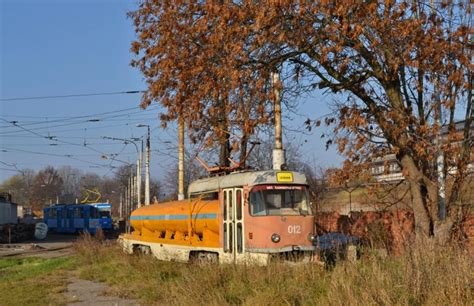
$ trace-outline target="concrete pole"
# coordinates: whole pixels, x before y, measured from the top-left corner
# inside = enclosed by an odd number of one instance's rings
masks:
[[[121,193],[120,192],[119,208],[119,217],[121,220],[123,216],[122,212],[123,204],[123,194]]]
[[[124,204],[125,202],[124,209],[124,215],[126,220],[128,220],[128,199],[129,201],[128,196],[128,187],[129,186],[125,187],[124,194]]]
[[[282,133],[281,110],[281,96],[279,87],[280,85],[280,76],[278,72],[273,72],[271,75],[272,79],[274,98],[274,114],[275,136],[275,146],[273,152],[273,170],[281,170],[281,165],[285,163],[285,153],[283,149],[282,142]]]
[[[137,164],[137,178],[136,182],[137,186],[137,205],[139,209],[142,206],[141,203],[141,176],[142,160],[143,144],[143,140],[142,142],[142,147],[138,157]]]
[[[129,208],[128,214],[129,216],[132,210],[133,200],[133,190],[132,183],[133,177],[134,176],[130,175],[129,180],[129,186],[128,190],[129,192],[128,196],[129,200],[129,205],[128,210]]]
[[[442,149],[442,131],[443,123],[442,108],[439,93],[435,92],[435,102],[437,105],[438,118],[439,130],[437,137],[438,154],[436,161],[437,170],[438,188],[438,217],[441,221],[445,220],[446,214],[445,191],[445,173],[444,164],[445,162],[444,153]],[[436,14],[434,0],[430,0],[431,10],[433,14]],[[437,88],[434,88],[436,92]]]
[[[138,176],[134,175],[132,177],[132,204],[132,209],[134,210],[138,207],[137,192],[137,177]]]
[[[146,206],[150,205],[150,128],[151,127],[147,126],[148,131],[147,132],[146,151],[146,169],[145,188],[145,204]]]
[[[179,115],[178,124],[178,200],[184,200],[185,197],[184,192],[184,120],[181,115],[180,117]]]

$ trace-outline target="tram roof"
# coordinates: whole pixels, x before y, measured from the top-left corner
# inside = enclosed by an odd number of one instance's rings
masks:
[[[199,179],[191,183],[188,189],[188,194],[196,194],[210,192],[225,188],[237,187],[247,185],[253,186],[253,185],[276,184],[280,184],[285,185],[290,184],[307,185],[307,181],[305,175],[301,173],[290,171],[267,170],[265,171],[239,172],[230,173],[224,176],[219,176]],[[279,179],[278,175],[283,175],[291,173],[292,179],[288,180]]]

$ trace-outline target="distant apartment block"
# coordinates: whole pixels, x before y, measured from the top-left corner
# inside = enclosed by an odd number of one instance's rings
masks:
[[[395,154],[389,154],[383,157],[375,159],[371,164],[370,168],[370,172],[373,177],[379,182],[393,182],[400,181],[405,179],[402,172],[401,166],[396,158]],[[468,166],[468,171],[474,173],[474,153],[473,140],[471,140],[471,162]],[[460,136],[463,132],[465,124],[465,121],[460,121],[455,124],[455,129]],[[443,126],[441,130],[441,137],[446,138],[448,134],[448,126]],[[448,165],[448,174],[454,174],[457,170],[455,165]],[[470,137],[474,137],[474,122],[472,122],[470,129],[471,130]],[[462,141],[454,141],[453,144],[460,145]]]

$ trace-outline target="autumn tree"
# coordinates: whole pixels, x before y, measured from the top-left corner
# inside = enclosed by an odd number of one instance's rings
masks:
[[[207,6],[191,1],[143,1],[137,10],[129,14],[134,23],[138,39],[132,43],[132,52],[137,56],[131,63],[142,72],[149,87],[144,94],[141,105],[145,107],[156,101],[166,107],[167,111],[161,117],[164,127],[170,121],[177,119],[179,114],[187,125],[190,137],[193,142],[203,141],[210,146],[217,143],[221,149],[218,154],[220,166],[228,166],[232,149],[240,148],[240,157],[245,156],[249,137],[253,134],[256,126],[267,122],[269,116],[267,99],[261,92],[269,92],[267,80],[268,75],[260,75],[260,71],[249,69],[235,73],[235,67],[242,61],[235,58],[234,54],[239,53],[246,47],[246,43],[239,40],[241,36],[227,33],[222,20],[213,17],[228,12],[225,7],[218,5]],[[241,31],[237,26],[233,31]]]
[[[31,188],[33,184],[35,176],[35,171],[31,169],[17,169],[18,173],[14,175],[3,181],[0,187],[0,190],[10,193],[12,196],[12,200],[16,203],[25,206],[29,206],[31,205],[29,201],[31,194]]]
[[[236,113],[239,89],[246,83],[254,101],[253,124],[264,123],[271,117],[266,103],[273,97],[268,89],[270,72],[279,70],[288,82],[279,85],[299,92],[319,90],[338,97],[340,102],[335,116],[325,121],[335,126],[335,136],[332,140],[347,158],[346,171],[361,171],[371,159],[393,152],[401,165],[409,186],[418,237],[438,236],[445,242],[463,207],[459,200],[459,193],[467,175],[472,139],[469,134],[472,121],[471,47],[469,43],[469,23],[472,17],[469,1],[291,1],[172,1],[144,0],[132,15],[138,36],[131,49],[139,57],[133,62],[143,73],[149,85],[143,97],[143,106],[157,99],[169,110],[164,119],[173,119],[176,114],[184,114],[187,123],[193,132],[199,134],[212,122],[222,122],[215,115],[227,114],[226,123],[242,119],[242,113]],[[438,208],[438,173],[434,164],[440,153],[455,174],[446,199],[447,219],[437,217],[442,213]],[[458,134],[455,128],[456,119],[464,119],[464,129]],[[446,138],[439,137],[442,125],[449,126]],[[309,120],[308,125],[320,124]],[[211,128],[218,130],[214,123]],[[222,100],[225,104],[215,103]]]
[[[78,169],[74,168],[70,166],[63,166],[57,169],[59,177],[63,180],[63,188],[61,198],[62,202],[69,203],[74,203],[76,199],[80,198],[82,196],[80,188],[80,184],[81,178],[84,174]]]
[[[49,166],[38,172],[34,179],[33,184],[31,187],[30,200],[31,205],[33,210],[39,211],[44,207],[51,203],[56,203],[61,195],[63,186],[63,182],[56,169],[55,170],[53,166]]]

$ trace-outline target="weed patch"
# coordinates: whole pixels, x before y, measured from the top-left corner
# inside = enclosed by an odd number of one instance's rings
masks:
[[[468,305],[473,299],[471,285],[474,280],[472,260],[468,254],[457,248],[446,248],[441,251],[430,244],[410,250],[404,256],[392,257],[380,257],[374,252],[366,252],[365,256],[356,263],[340,262],[331,271],[312,264],[293,266],[275,263],[266,267],[225,265],[198,265],[167,262],[161,262],[150,256],[127,255],[116,245],[92,240],[86,241],[94,252],[79,243],[77,247],[80,277],[105,282],[111,286],[111,294],[127,298],[134,298],[146,304],[169,304],[173,305],[192,304],[222,304],[269,305],[280,304],[303,305],[309,304],[326,305],[361,305],[380,304],[384,305],[401,304],[421,305],[428,304],[459,305]]]

